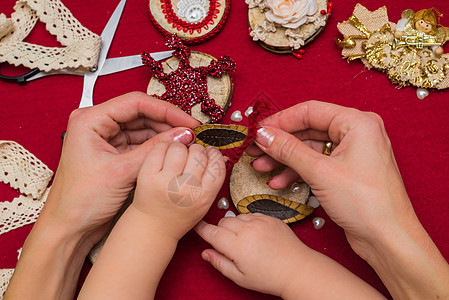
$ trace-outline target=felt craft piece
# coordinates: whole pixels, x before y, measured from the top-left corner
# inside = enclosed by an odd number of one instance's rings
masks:
[[[16,3],[10,19],[6,18],[5,14],[0,14],[0,62],[7,62],[16,66],[22,65],[29,68],[37,68],[43,71],[57,70],[67,68],[77,68],[88,69],[96,66],[101,46],[101,38],[84,27],[59,0],[21,0]],[[57,39],[64,47],[46,47],[29,43],[23,41],[29,34],[39,19],[46,24],[46,28],[51,34],[55,35]]]
[[[351,17],[347,20],[337,25],[339,31],[343,35],[343,39],[337,41],[337,44],[343,48],[342,53],[343,58],[350,60],[360,59],[368,69],[374,68],[385,73],[393,83],[403,86],[413,85],[419,88],[426,88],[445,89],[449,87],[449,54],[443,54],[442,46],[448,39],[448,29],[439,23],[439,12],[431,9],[425,9],[415,13],[411,10],[405,10],[397,24],[389,21],[386,6],[372,12],[360,4],[357,4]],[[428,25],[427,29],[420,26]]]
[[[249,7],[248,14],[250,34],[253,41],[258,41],[262,47],[272,52],[279,53],[291,53],[297,51],[311,41],[322,31],[326,24],[330,11],[331,3],[325,0],[245,0]]]
[[[155,60],[147,53],[142,54],[142,60],[151,70],[153,76],[150,81],[147,89],[147,93],[155,97],[171,103],[177,106],[203,123],[216,122],[220,120],[225,112],[229,108],[232,92],[232,82],[230,76],[226,73],[229,71],[235,71],[235,63],[229,56],[222,56],[218,60],[208,54],[197,52],[191,52],[189,48],[185,46],[179,37],[175,35],[168,36],[166,44],[170,49],[174,50],[173,57],[163,63]]]
[[[203,42],[215,36],[224,26],[230,10],[230,0],[149,0],[149,9],[150,19],[161,32],[165,34],[177,34],[185,43],[190,44]]]
[[[265,183],[270,179],[280,173],[281,169],[278,169],[271,172],[263,173],[256,172],[249,164],[255,159],[247,155],[243,155],[241,159],[234,165],[230,179],[230,192],[232,200],[235,206],[240,213],[261,213],[278,218],[287,223],[292,223],[303,219],[312,213],[314,209],[306,204],[308,198],[310,194],[310,187],[304,183],[300,183],[295,192],[291,191],[289,187],[279,190],[273,190]]]

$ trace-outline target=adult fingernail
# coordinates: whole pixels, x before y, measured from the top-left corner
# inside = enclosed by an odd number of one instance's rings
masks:
[[[203,259],[204,260],[208,262],[210,262],[210,257],[207,252],[202,252],[202,255],[201,255]]]
[[[264,147],[267,148],[270,146],[274,139],[274,132],[264,127],[259,127],[257,130],[256,138],[256,142],[257,142]]]
[[[182,130],[174,135],[173,140],[175,142],[184,143],[182,144],[188,145],[193,142],[194,138],[194,134],[192,130],[188,129],[184,129],[186,130]]]

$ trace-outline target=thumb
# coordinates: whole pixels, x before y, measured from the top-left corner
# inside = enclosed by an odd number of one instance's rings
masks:
[[[128,172],[129,176],[134,179],[136,178],[145,159],[153,146],[158,143],[162,142],[166,142],[171,143],[178,142],[183,144],[187,146],[193,143],[195,136],[192,130],[188,128],[182,127],[176,127],[158,134],[132,150],[122,154],[120,156],[121,161],[126,161],[128,166]]]
[[[285,165],[289,166],[293,169],[308,183],[313,182],[317,173],[326,161],[328,157],[314,150],[306,145],[293,135],[278,128],[272,127],[260,127],[257,131],[255,141],[258,147],[271,157]]]

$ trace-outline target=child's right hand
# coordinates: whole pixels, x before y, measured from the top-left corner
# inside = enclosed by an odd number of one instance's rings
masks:
[[[144,214],[149,223],[157,228],[158,232],[168,237],[178,240],[202,219],[210,207],[222,185],[226,174],[224,159],[220,152],[212,147],[208,148],[195,144],[188,148],[179,142],[171,144],[163,142],[154,146],[150,151],[141,169],[139,175],[132,208]]]
[[[224,275],[242,287],[288,299],[383,299],[382,295],[336,262],[308,247],[300,241],[289,227],[279,219],[257,213],[252,215],[246,214],[241,214],[236,217],[226,217],[220,220],[217,226],[202,221],[195,228],[196,232],[206,241],[216,249],[205,249],[201,256]]]

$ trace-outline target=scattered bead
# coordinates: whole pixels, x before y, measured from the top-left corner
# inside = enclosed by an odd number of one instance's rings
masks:
[[[333,6],[333,4],[334,3],[330,2],[328,4],[328,14],[331,14]]]
[[[235,122],[239,122],[243,120],[242,115],[240,111],[238,110],[237,110],[233,112],[231,116],[231,120]]]
[[[291,185],[290,190],[291,192],[297,194],[301,193],[302,190],[300,184],[297,182],[295,182]]]
[[[316,197],[314,196],[310,196],[308,199],[307,205],[308,205],[314,208],[318,208],[320,205],[320,204]]]
[[[253,113],[253,107],[251,106],[249,107],[248,108],[245,112],[245,116],[248,117],[249,117],[250,114]]]
[[[416,92],[416,94],[418,98],[418,99],[422,100],[428,96],[429,96],[429,91],[427,89],[423,88],[418,88]]]
[[[304,54],[305,52],[305,50],[303,49],[299,49],[297,52],[301,54]]]
[[[229,200],[228,202],[227,198],[223,197],[220,199],[219,200],[217,204],[217,207],[224,210],[229,208]]]
[[[292,53],[296,58],[301,59],[303,58],[303,55],[298,52],[300,51],[297,51]]]
[[[236,217],[236,214],[232,211],[227,211],[224,217]]]
[[[319,230],[319,229],[323,228],[324,224],[325,224],[325,220],[322,218],[317,217],[312,220],[312,221],[315,229]]]
[[[252,38],[251,33],[251,28],[248,28],[248,35],[251,39]]]
[[[326,13],[326,11],[324,9],[319,12],[323,15],[327,14]]]

